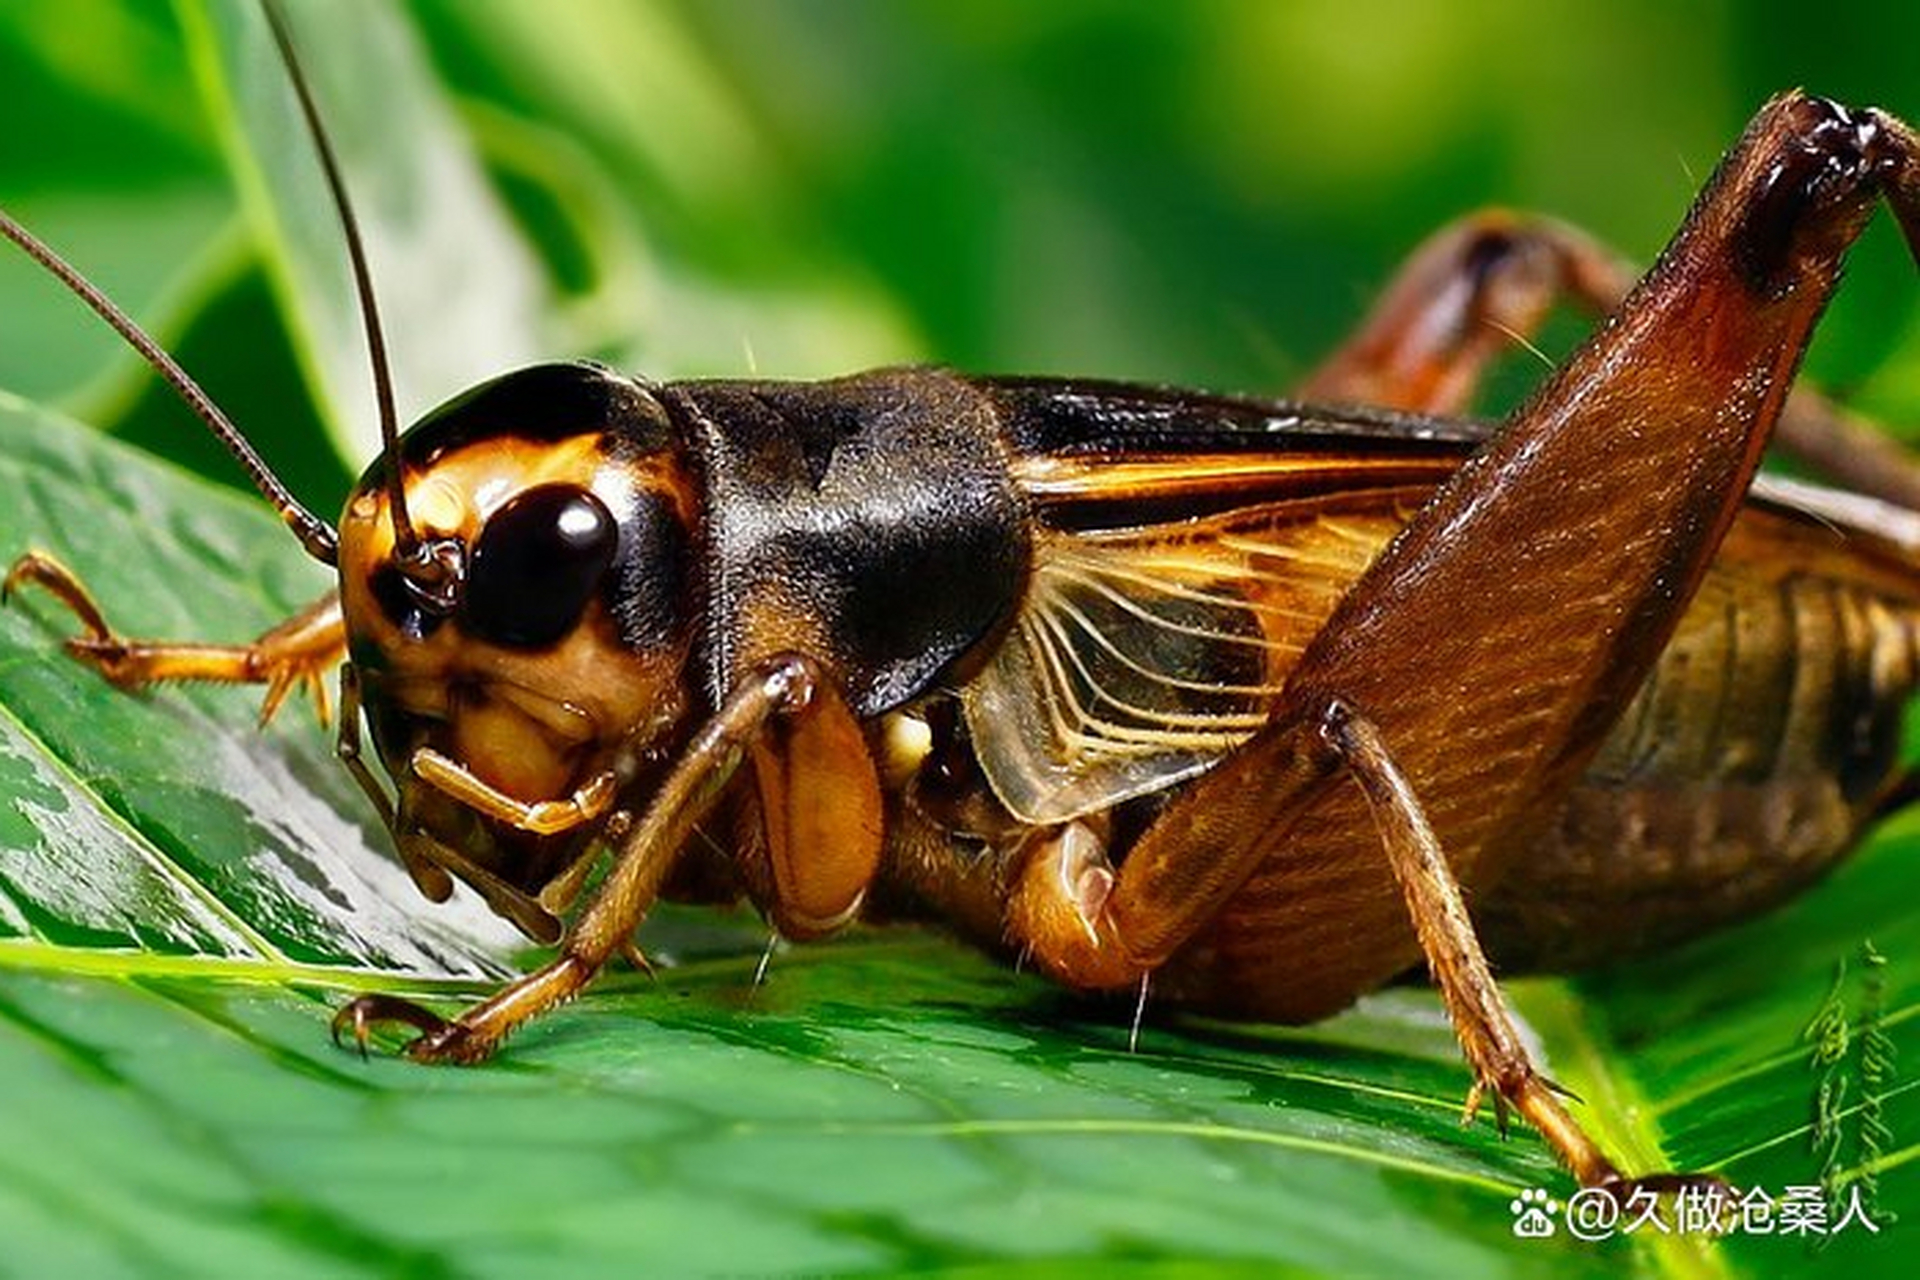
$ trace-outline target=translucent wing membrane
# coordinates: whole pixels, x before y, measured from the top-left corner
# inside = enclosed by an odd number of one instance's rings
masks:
[[[1000,800],[1018,817],[1032,823],[1056,823],[1165,787],[1202,771],[1260,728],[1293,663],[1344,591],[1427,491],[1423,488],[1263,504],[1204,519],[1093,533],[1048,532],[1036,548],[1034,572],[1023,609],[987,669],[964,690],[964,707],[980,762]]]

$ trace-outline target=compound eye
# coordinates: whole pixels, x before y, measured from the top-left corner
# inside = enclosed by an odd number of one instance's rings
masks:
[[[573,485],[557,484],[535,487],[514,497],[490,517],[473,545],[464,595],[463,620],[470,635],[504,646],[523,648],[546,646],[558,640],[577,622],[612,561],[618,542],[618,526],[604,505],[591,492]]]

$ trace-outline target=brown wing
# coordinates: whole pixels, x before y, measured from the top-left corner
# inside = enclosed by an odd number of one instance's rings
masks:
[[[992,660],[963,690],[962,699],[979,760],[1001,802],[1025,822],[1056,823],[1172,784],[1205,769],[1259,728],[1295,659],[1346,589],[1429,490],[1402,488],[1255,505],[1199,519],[1096,532],[1044,531],[1035,549],[1034,569],[1022,610]]]

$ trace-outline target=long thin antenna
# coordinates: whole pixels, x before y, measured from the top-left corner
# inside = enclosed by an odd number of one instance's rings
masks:
[[[176,360],[110,299],[46,244],[1,210],[0,231],[65,285],[144,358],[235,457],[258,491],[270,502],[310,556],[328,566],[337,564],[338,538],[334,529],[299,503],[233,423]]]
[[[399,431],[388,356],[361,234],[332,146],[296,52],[287,20],[278,0],[264,0],[263,9],[282,60],[286,68],[319,159],[342,228],[363,323],[374,384],[395,540],[394,562],[408,578],[431,590],[441,585],[447,567],[432,555],[424,555],[408,513],[398,445]]]

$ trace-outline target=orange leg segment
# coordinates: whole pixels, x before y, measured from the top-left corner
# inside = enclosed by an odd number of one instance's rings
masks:
[[[345,658],[345,633],[337,593],[330,592],[293,617],[244,646],[128,639],[115,633],[78,575],[48,553],[30,550],[12,565],[0,589],[0,599],[27,585],[46,590],[76,615],[85,633],[65,641],[65,651],[116,686],[129,691],[168,681],[266,684],[260,719],[267,723],[295,688],[308,689],[323,724],[330,718],[325,676]]]

